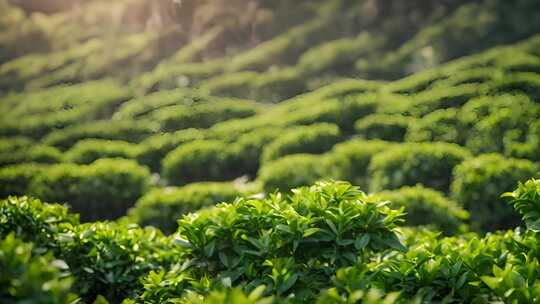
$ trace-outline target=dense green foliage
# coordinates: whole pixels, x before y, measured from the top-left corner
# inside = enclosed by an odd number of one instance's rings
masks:
[[[289,190],[296,187],[308,185],[322,178],[326,169],[326,164],[324,159],[317,155],[303,154],[293,154],[268,163],[263,166],[258,173],[258,179],[263,185],[264,190],[270,192],[276,189],[283,191]]]
[[[263,284],[267,287],[267,291],[280,296],[294,295],[299,299],[308,299],[313,297],[319,289],[327,284],[327,276],[332,274],[336,268],[351,265],[363,251],[382,250],[389,248],[403,249],[393,229],[401,216],[401,211],[395,211],[367,199],[364,194],[347,184],[329,184],[321,183],[309,188],[299,189],[289,200],[277,194],[266,200],[257,200],[241,199],[231,205],[219,205],[214,209],[183,218],[179,222],[178,236],[188,249],[186,258],[194,265],[208,265],[204,268],[196,267],[187,269],[196,278],[198,274],[213,273],[220,280],[226,280],[234,284],[246,284],[248,289]]]
[[[437,191],[419,185],[412,187],[403,187],[396,190],[388,190],[374,194],[378,199],[389,201],[393,207],[404,207],[406,211],[405,224],[412,226],[419,226],[434,225],[436,230],[442,231],[449,235],[453,234],[463,227],[469,216],[468,212],[461,208],[457,203],[450,200],[441,193]]]
[[[241,199],[180,218],[174,239],[162,237],[157,230],[102,223],[82,224],[62,206],[44,204],[36,200],[21,198],[0,201],[0,254],[0,262],[7,264],[4,280],[15,283],[9,273],[19,271],[21,275],[16,288],[1,289],[9,301],[31,296],[30,300],[39,302],[38,297],[61,303],[72,297],[71,292],[90,302],[97,298],[118,302],[126,298],[128,303],[218,303],[225,298],[237,304],[246,299],[255,303],[299,302],[340,303],[356,302],[375,303],[384,297],[389,303],[428,302],[484,302],[493,300],[521,303],[535,302],[538,298],[538,251],[540,244],[536,232],[540,187],[538,180],[529,180],[508,195],[531,229],[500,232],[481,237],[472,233],[444,238],[433,232],[416,228],[398,229],[396,225],[404,220],[403,208],[396,210],[373,196],[369,196],[347,183],[323,182],[293,191],[290,197],[277,193],[265,199]],[[422,187],[401,189],[389,195],[409,201]],[[462,212],[455,206],[441,204],[437,207]],[[44,290],[39,287],[46,282],[51,287]]]
[[[127,159],[134,158],[137,153],[138,146],[122,141],[103,140],[93,139],[88,139],[79,141],[63,155],[66,161],[81,164],[89,164],[101,158],[125,158]]]
[[[410,118],[399,115],[394,115],[374,114],[365,117],[357,121],[355,125],[356,132],[363,137],[369,139],[379,139],[393,141],[403,141],[408,128],[409,124],[414,125]]]
[[[339,129],[337,126],[329,124],[319,124],[299,128],[277,138],[265,147],[261,156],[263,162],[274,160],[289,154],[306,153],[322,153],[331,148],[335,143],[339,142],[341,138]]]
[[[18,199],[12,198],[0,201],[0,237],[5,237],[14,232],[16,237],[32,243],[40,250],[33,250],[38,254],[48,251],[64,261],[63,271],[69,271],[74,277],[74,284],[71,290],[81,296],[85,302],[92,302],[98,295],[102,295],[113,302],[118,302],[130,295],[134,295],[135,289],[140,287],[139,276],[143,275],[150,270],[167,263],[171,258],[173,245],[156,230],[122,226],[110,223],[79,224],[78,218],[68,213],[67,208],[57,205],[50,205],[44,204],[39,201],[22,197]],[[56,288],[56,292],[63,291]]]
[[[2,270],[0,274],[0,297],[7,303],[22,303],[26,302],[37,303],[69,303],[76,298],[70,291],[73,279],[65,274],[69,268],[63,260],[54,259],[51,253],[45,255],[35,254],[32,243],[25,243],[14,237],[14,234],[10,234],[0,241],[0,266]]]
[[[391,147],[385,151],[374,156],[369,166],[370,173],[372,177],[370,184],[370,189],[374,191],[379,191],[385,189],[393,189],[407,185],[413,185],[420,183],[426,186],[442,191],[448,191],[452,176],[452,171],[455,166],[459,164],[470,156],[468,151],[456,145],[444,143],[424,143],[420,144],[405,144]]]
[[[143,226],[151,225],[158,228],[166,233],[171,233],[177,230],[176,219],[187,213],[194,212],[204,207],[208,207],[218,203],[232,201],[243,193],[238,187],[231,183],[213,183],[205,182],[203,183],[192,183],[183,187],[173,187],[153,189],[140,198],[129,211],[129,219]]]
[[[484,154],[464,162],[455,168],[454,175],[454,180],[452,184],[452,197],[463,205],[471,214],[471,221],[476,227],[485,230],[493,230],[513,227],[518,223],[519,219],[510,206],[506,205],[500,197],[501,192],[510,191],[520,181],[533,177],[539,170],[538,166],[531,161],[518,159],[506,159],[500,155],[496,154]]]
[[[29,194],[46,199],[53,202],[69,203],[73,211],[80,212],[84,220],[113,219],[123,215],[147,189],[151,183],[149,171],[132,161],[121,159],[100,159],[88,165],[62,164],[43,166],[29,164],[17,165],[0,169],[0,178],[3,182],[2,196],[13,194]]]
[[[512,202],[514,207],[522,216],[527,225],[527,228],[535,232],[539,232],[540,217],[540,213],[538,212],[540,199],[540,181],[536,179],[531,179],[522,184],[521,182],[515,191],[506,193],[503,196],[512,198]]]
[[[182,145],[168,154],[163,160],[162,165],[162,172],[164,177],[168,179],[171,184],[180,185],[192,182],[206,181],[222,181],[234,177],[230,165],[230,155],[227,151],[226,144],[221,141],[196,141]]]
[[[0,0],[0,303],[263,303],[540,303],[540,207],[540,93],[540,6],[538,0],[404,0],[299,0],[161,1],[139,0]]]

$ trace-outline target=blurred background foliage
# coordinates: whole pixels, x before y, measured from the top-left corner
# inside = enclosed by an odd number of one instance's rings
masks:
[[[502,43],[509,43],[525,38],[540,29],[537,1],[524,0],[512,2],[498,0],[403,1],[382,0],[348,1],[327,0],[307,1],[274,1],[252,0],[217,1],[169,0],[71,1],[64,0],[32,1],[1,0],[0,5],[3,17],[0,26],[0,71],[2,91],[44,87],[67,82],[80,82],[112,75],[143,92],[179,86],[199,86],[221,94],[277,101],[306,91],[338,77],[360,77],[370,79],[395,79],[458,57]]]

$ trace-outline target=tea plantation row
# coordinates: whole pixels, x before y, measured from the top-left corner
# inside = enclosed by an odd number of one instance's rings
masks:
[[[261,1],[257,0],[205,1],[160,1],[132,0],[71,2],[78,8],[51,14],[26,14],[40,2],[0,0],[0,181],[0,303],[539,303],[540,159],[540,2],[532,0],[424,1]]]
[[[515,226],[517,219],[497,197],[500,193],[511,189],[517,181],[533,177],[538,170],[540,127],[540,77],[537,73],[539,37],[534,37],[519,44],[498,48],[453,62],[394,82],[382,83],[358,80],[344,80],[274,105],[214,96],[192,89],[175,89],[132,98],[133,92],[113,81],[97,81],[69,86],[65,85],[32,92],[5,95],[2,105],[6,119],[1,122],[0,157],[0,196],[17,195],[33,195],[46,201],[67,202],[84,220],[113,219],[126,215],[140,224],[152,224],[172,233],[179,215],[236,196],[290,189],[324,179],[348,180],[371,193],[421,185],[441,192],[443,199],[468,211],[472,230],[488,231]],[[431,206],[432,214],[445,214],[436,206]],[[454,231],[459,224],[438,229]]]
[[[532,179],[520,185],[514,192],[505,194],[525,220],[527,227],[482,236],[472,233],[445,238],[438,233],[417,228],[398,228],[405,215],[404,208],[394,209],[376,196],[367,195],[347,183],[323,182],[293,191],[291,196],[276,193],[265,199],[238,199],[231,204],[223,204],[179,219],[177,232],[171,237],[164,236],[156,229],[111,223],[80,224],[77,216],[69,213],[66,208],[23,197],[0,200],[0,266],[0,295],[10,303],[25,301],[32,303],[70,303],[79,299],[89,303],[121,302],[126,303],[283,303],[315,302],[324,303],[406,303],[414,302],[469,303],[534,303],[540,300],[538,277],[540,181]]]
[[[63,11],[53,15],[41,14],[25,15],[24,3],[1,0],[0,7],[6,17],[1,24],[0,89],[20,91],[45,88],[64,83],[81,83],[110,76],[129,84],[134,90],[145,93],[180,87],[199,87],[216,94],[276,102],[311,90],[341,77],[356,77],[368,79],[394,79],[505,43],[514,43],[540,32],[538,2],[533,0],[506,1],[502,0],[409,1],[405,3],[330,0],[302,1],[297,3],[238,0],[228,4],[205,1],[182,4],[179,9],[168,3],[148,3],[143,0],[120,0],[106,6],[101,0],[78,1],[79,10]],[[235,13],[249,7],[241,22]],[[521,20],[529,20],[525,26]]]

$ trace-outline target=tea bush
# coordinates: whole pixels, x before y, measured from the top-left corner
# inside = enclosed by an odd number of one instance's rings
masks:
[[[79,141],[64,154],[64,161],[80,164],[89,164],[101,158],[121,158],[130,159],[134,158],[138,151],[138,146],[130,143],[118,140],[113,140],[86,139]]]
[[[193,105],[176,105],[160,108],[150,113],[146,118],[160,123],[162,130],[169,132],[189,128],[208,128],[217,123],[223,121],[236,118],[244,118],[256,114],[260,107],[256,103],[252,102],[236,100],[222,100],[218,102],[208,103],[197,103]]]
[[[38,164],[34,163],[24,163],[20,164],[2,167],[0,169],[0,198],[5,198],[11,195],[17,195],[21,196],[26,194],[28,190],[29,184],[31,183],[32,179],[42,172],[47,165]]]
[[[368,189],[370,180],[368,168],[371,161],[374,156],[392,147],[393,143],[377,140],[372,140],[370,141],[358,139],[354,139],[335,145],[327,155],[327,157],[329,164],[329,175],[333,178],[340,180],[346,180],[358,185],[363,189]]]
[[[535,232],[539,232],[540,228],[539,224],[540,214],[538,210],[540,206],[540,180],[532,178],[523,183],[519,182],[517,188],[512,192],[503,193],[503,197],[507,197],[511,198],[511,203],[516,211],[521,215],[527,226],[527,228]]]
[[[222,204],[213,209],[182,218],[179,222],[178,234],[179,240],[186,249],[185,258],[190,260],[192,266],[185,267],[183,271],[191,274],[182,282],[164,273],[150,275],[145,284],[146,291],[142,295],[142,301],[157,301],[160,294],[180,294],[190,289],[197,291],[196,286],[190,286],[190,280],[196,280],[214,272],[216,281],[225,281],[235,285],[245,285],[249,291],[264,284],[266,293],[284,297],[291,295],[296,299],[305,301],[313,298],[324,288],[328,286],[328,277],[334,274],[337,268],[353,265],[365,253],[383,251],[393,249],[404,250],[395,230],[403,215],[401,210],[393,210],[378,202],[370,200],[364,193],[347,183],[319,183],[313,186],[297,189],[289,199],[277,194],[265,200],[238,199],[234,204]],[[161,292],[156,289],[164,285]]]
[[[14,137],[0,137],[0,153],[4,154],[5,153],[14,151],[19,150],[23,148],[29,148],[32,144],[32,140],[29,138],[22,136],[16,136]]]
[[[515,135],[523,135],[518,132],[515,132],[513,138],[509,138],[505,147],[505,154],[509,156],[519,158],[523,158],[535,161],[540,161],[540,121],[534,121],[529,124],[529,129],[525,137]],[[523,137],[521,138],[515,138],[517,137]]]
[[[4,152],[0,152],[0,165],[4,166],[25,163],[38,163],[49,164],[62,162],[63,159],[61,151],[53,147],[49,146],[36,144],[31,146],[27,147],[16,148],[10,149]]]
[[[234,96],[240,98],[250,98],[256,93],[252,92],[254,88],[256,80],[262,75],[251,71],[245,71],[243,72],[237,72],[222,74],[216,76],[204,81],[202,81],[200,85],[202,89],[208,91],[213,95],[230,97]]]
[[[468,302],[495,299],[519,303],[534,302],[539,295],[537,291],[539,241],[536,234],[538,218],[537,206],[540,201],[540,187],[538,181],[530,180],[520,185],[514,192],[505,194],[527,222],[529,229],[494,233],[481,237],[474,233],[463,234],[455,237],[441,237],[438,232],[415,228],[397,229],[396,225],[404,220],[404,210],[394,210],[375,196],[368,196],[349,184],[341,182],[324,182],[293,191],[289,197],[276,192],[265,199],[238,199],[232,204],[224,204],[180,218],[175,239],[165,238],[154,229],[101,223],[79,225],[76,217],[69,215],[66,208],[26,198],[16,198],[0,201],[0,248],[4,248],[6,240],[33,242],[34,246],[28,266],[44,258],[50,267],[40,266],[41,272],[60,264],[63,272],[73,278],[71,292],[76,291],[86,303],[96,299],[130,303],[169,302],[181,303],[249,299],[258,303],[295,302],[346,303],[351,300],[358,301],[405,303],[412,301],[443,301]],[[418,187],[393,192],[415,196],[427,189]],[[29,271],[7,267],[6,272],[21,271],[27,276]],[[51,263],[52,254],[66,263]],[[64,285],[62,296],[68,293],[69,285]]]
[[[518,182],[535,176],[539,166],[530,161],[518,159],[509,159],[497,154],[484,154],[468,160],[459,165],[454,169],[453,180],[451,187],[452,193],[452,197],[468,210],[471,215],[471,223],[474,228],[489,231],[508,228],[515,226],[519,221],[519,217],[500,197],[501,193],[512,190]]]
[[[196,140],[204,139],[204,135],[202,131],[195,129],[185,129],[170,133],[162,133],[150,136],[145,139],[138,145],[139,147],[137,157],[138,162],[149,167],[153,172],[159,172],[161,168],[161,162],[165,157],[166,155],[177,147],[183,144]]]
[[[33,176],[27,187],[27,193],[48,201],[69,203],[70,207],[76,212],[80,212],[83,220],[113,219],[125,214],[126,210],[134,204],[137,199],[145,193],[150,184],[150,175],[148,169],[140,166],[133,161],[121,159],[100,159],[88,165],[60,164],[47,167]]]
[[[409,125],[405,138],[407,141],[418,142],[422,142],[439,141],[459,144],[460,145],[464,145],[467,139],[469,130],[466,124],[462,122],[462,112],[457,109],[449,108],[451,109],[443,109],[434,111],[424,116],[420,119],[415,120],[415,122]]]
[[[503,95],[496,98],[490,98],[486,97],[477,99],[465,105],[462,110],[462,120],[473,127],[467,131],[469,135],[466,142],[466,146],[473,151],[477,153],[483,153],[492,152],[505,153],[514,142],[520,142],[528,134],[531,123],[537,119],[540,114],[540,106],[524,95]]]
[[[128,212],[130,220],[135,222],[142,226],[150,225],[158,228],[165,233],[173,233],[177,228],[176,220],[185,214],[196,211],[202,208],[214,205],[218,203],[234,201],[235,198],[243,193],[239,188],[232,183],[206,183],[192,183],[182,187],[157,188],[150,191],[140,198]]]
[[[4,237],[12,233],[26,241],[33,242],[35,247],[41,252],[49,250],[56,257],[66,262],[60,265],[68,266],[63,269],[67,274],[71,274],[74,280],[71,290],[76,292],[84,302],[91,303],[100,295],[112,302],[120,302],[127,297],[134,297],[142,287],[139,278],[154,269],[171,264],[173,256],[177,254],[173,251],[175,247],[169,239],[163,237],[157,230],[123,226],[111,223],[96,223],[79,225],[77,218],[67,212],[67,208],[57,205],[44,204],[37,200],[25,198],[12,198],[0,202],[0,220],[3,224],[0,228],[0,236]],[[48,267],[54,267],[54,262]]]
[[[3,118],[1,122],[0,134],[7,135],[24,135],[35,139],[39,139],[54,131],[94,120],[108,119],[117,106],[129,97],[129,93],[126,89],[113,82],[107,83],[99,81],[71,86],[60,86],[28,93],[8,96],[3,100],[4,110],[9,110],[10,115]]]
[[[97,121],[92,123],[82,124],[65,129],[54,131],[47,135],[42,141],[47,144],[64,150],[68,149],[75,144],[79,140],[92,138],[94,139],[123,140],[129,142],[138,142],[147,137],[155,133],[159,130],[159,126],[156,122],[140,121]]]
[[[33,243],[25,243],[15,237],[14,234],[10,234],[6,237],[0,240],[0,266],[2,270],[0,274],[0,297],[4,303],[71,303],[78,298],[71,292],[72,278],[65,273],[68,273],[69,267],[63,260],[55,259],[51,252],[45,255],[35,254]]]
[[[418,144],[404,144],[394,146],[385,151],[374,156],[369,166],[369,170],[371,178],[370,183],[370,189],[373,191],[378,191],[386,189],[394,189],[407,185],[411,186],[420,183],[424,185],[444,192],[448,192],[452,177],[452,170],[459,164],[471,156],[467,150],[455,144],[441,143],[420,143]]]
[[[356,135],[357,134],[366,139],[376,139],[401,142],[399,141],[403,141],[409,125],[414,125],[411,118],[399,115],[372,114],[358,120],[355,124]]]
[[[275,102],[279,102],[286,99],[294,97],[308,90],[308,84],[302,76],[301,71],[295,67],[283,68],[269,71],[260,75],[260,76],[255,79],[252,90],[252,98],[257,100]]]
[[[331,17],[316,16],[316,18],[302,24],[292,27],[285,32],[261,44],[256,47],[235,56],[227,63],[226,68],[227,72],[233,72],[247,70],[256,70],[260,69],[261,65],[265,65],[271,62],[277,56],[284,56],[288,55],[295,58],[310,46],[316,44],[329,36],[328,26],[335,20]]]
[[[282,135],[283,129],[279,127],[270,127],[266,128],[261,128],[253,130],[253,131],[239,136],[230,146],[231,160],[234,168],[241,168],[243,174],[246,174],[250,176],[256,176],[257,171],[259,170],[264,149],[268,148],[272,145],[271,143]]]
[[[328,163],[325,157],[320,155],[302,154],[292,154],[264,164],[260,169],[257,176],[263,187],[266,192],[271,192],[278,189],[284,192],[297,187],[309,185],[319,180],[324,178]]]
[[[344,38],[327,42],[312,48],[302,54],[298,61],[298,66],[303,70],[305,74],[310,75],[332,71],[333,72],[339,71],[341,74],[345,74],[353,68],[353,64],[359,57],[368,55],[378,48],[382,43],[383,38],[373,36],[366,32],[363,32],[352,38]]]
[[[162,161],[162,175],[167,179],[170,184],[179,185],[183,185],[191,182],[206,181],[224,181],[235,177],[233,169],[231,166],[231,157],[226,143],[219,141],[203,140],[201,141],[195,141],[184,144],[169,153]]]
[[[175,105],[192,105],[197,103],[206,102],[213,99],[211,97],[198,90],[194,90],[183,88],[178,89],[158,91],[141,97],[134,98],[122,104],[118,110],[114,114],[113,119],[119,120],[140,118],[164,107]]]
[[[442,193],[422,186],[418,185],[413,187],[403,187],[396,190],[383,191],[373,194],[377,199],[390,201],[392,207],[404,207],[406,211],[405,224],[412,226],[425,225],[432,226],[436,229],[450,235],[455,233],[465,226],[465,222],[468,220],[469,214],[455,202],[448,199]]]
[[[316,124],[308,126],[299,127],[288,132],[279,137],[264,147],[261,162],[264,163],[284,156],[289,154],[308,153],[315,154],[325,152],[342,139],[339,128],[335,125],[329,124]]]
[[[420,92],[412,97],[412,99],[410,103],[406,105],[405,114],[409,114],[415,117],[421,117],[437,110],[453,108],[458,108],[466,104],[470,100],[480,95],[482,88],[480,85],[474,84],[466,84],[461,86],[440,88],[435,88]]]
[[[375,113],[379,105],[373,96],[369,96],[352,94],[339,98],[333,98],[316,105],[307,104],[306,106],[289,111],[285,117],[276,116],[287,125],[307,125],[324,122],[338,125],[344,134],[350,134],[354,133],[354,125],[355,121],[362,117]]]

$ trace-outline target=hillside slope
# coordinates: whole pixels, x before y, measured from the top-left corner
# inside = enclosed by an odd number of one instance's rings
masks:
[[[540,237],[540,156],[540,2],[531,0],[358,1],[328,0],[303,1],[230,0],[151,0],[0,0],[0,227],[0,298],[11,303],[258,303],[540,303]]]

